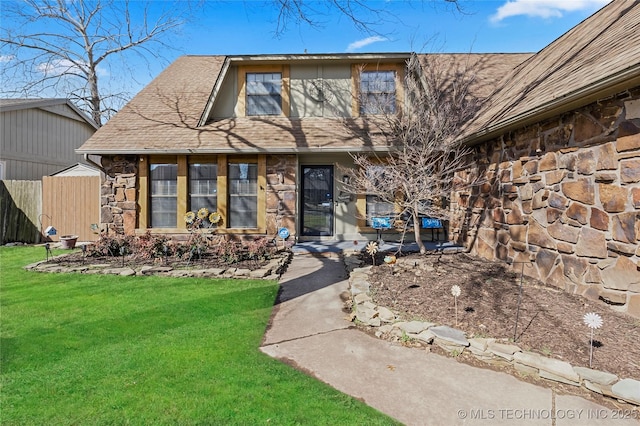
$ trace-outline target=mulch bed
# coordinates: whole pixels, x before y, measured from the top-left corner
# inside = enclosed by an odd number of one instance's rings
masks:
[[[390,308],[407,320],[420,319],[461,329],[470,337],[490,337],[509,340],[525,350],[566,361],[575,366],[589,367],[590,329],[583,323],[583,315],[594,312],[602,316],[603,324],[594,334],[592,368],[616,374],[621,378],[640,379],[640,320],[614,311],[605,303],[570,294],[527,277],[523,278],[519,312],[519,306],[521,274],[512,272],[502,263],[491,262],[462,253],[452,254],[409,255],[409,259],[426,259],[433,270],[406,269],[385,265],[382,261],[384,254],[379,253],[370,277],[371,293],[375,303]],[[461,293],[457,300],[457,323],[452,289],[454,285],[460,286]],[[362,259],[371,265],[371,256],[363,255]]]
[[[255,270],[269,263],[270,260],[243,260],[238,262],[230,263],[226,262],[219,257],[208,254],[204,254],[198,258],[188,259],[188,257],[182,258],[178,258],[171,256],[166,258],[144,259],[140,257],[125,254],[124,259],[120,256],[87,256],[83,258],[82,252],[75,252],[55,259],[54,261],[62,265],[71,267],[92,264],[109,265],[114,268],[118,268],[123,266],[137,269],[145,265],[160,266],[167,266],[176,269],[190,268],[195,269],[226,268],[248,269]]]

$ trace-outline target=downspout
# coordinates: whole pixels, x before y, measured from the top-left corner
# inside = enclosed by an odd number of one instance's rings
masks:
[[[85,153],[84,156],[84,160],[88,163],[94,166],[99,169],[102,173],[107,174],[102,166],[91,159],[88,156],[92,154]]]

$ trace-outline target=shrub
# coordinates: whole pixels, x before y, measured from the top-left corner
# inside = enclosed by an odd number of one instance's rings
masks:
[[[269,240],[264,237],[257,237],[248,243],[246,247],[247,252],[247,256],[249,260],[254,260],[258,261],[265,260],[271,257],[275,248],[269,244]]]
[[[168,256],[172,255],[172,251],[170,251],[170,247],[168,244],[170,240],[169,238],[163,235],[152,235],[148,230],[145,234],[138,237],[133,238],[132,243],[132,251],[135,256],[142,259],[151,259],[163,257],[165,254]]]
[[[111,236],[102,232],[98,241],[89,246],[87,255],[91,257],[110,256],[119,256],[129,254],[131,253],[132,245],[132,240],[136,237],[128,236]]]

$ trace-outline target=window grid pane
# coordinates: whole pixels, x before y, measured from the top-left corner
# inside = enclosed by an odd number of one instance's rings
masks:
[[[394,113],[396,109],[395,76],[395,71],[364,71],[361,73],[360,86],[360,96],[361,100],[360,113],[364,115],[369,115],[387,113]]]
[[[256,163],[231,163],[228,165],[229,179],[229,226],[232,228],[257,228],[257,191],[258,187],[257,182],[258,168]]]
[[[246,73],[246,101],[247,115],[251,116],[256,115],[280,115],[281,111],[282,99],[281,95],[282,87],[282,73]]]
[[[150,211],[151,227],[170,228],[176,227],[177,217],[177,164],[150,164],[150,190],[151,194],[150,201]]]
[[[393,203],[384,202],[380,200],[378,196],[372,195],[366,195],[366,206],[367,226],[372,226],[372,217],[394,217],[395,211],[395,207]]]
[[[210,213],[217,212],[217,164],[189,164],[189,199],[190,201],[189,210],[196,212],[202,208],[206,208]],[[203,226],[208,227],[213,225],[206,218],[203,222]]]

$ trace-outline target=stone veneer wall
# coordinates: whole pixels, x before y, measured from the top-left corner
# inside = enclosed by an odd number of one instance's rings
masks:
[[[592,299],[601,298],[634,316],[640,316],[640,89],[636,87],[614,97],[604,99],[573,112],[526,127],[476,147],[472,166],[457,175],[464,179],[472,175],[484,177],[484,183],[468,191],[456,191],[452,198],[451,238],[470,248],[472,253],[493,260],[532,263],[524,268],[525,274]],[[520,263],[513,266],[520,270]]]
[[[137,156],[101,156],[101,164],[105,173],[105,179],[102,183],[101,190],[101,207],[100,230],[111,234],[134,234],[136,226],[136,213],[137,205],[136,201],[137,163]]]
[[[101,193],[101,218],[100,229],[104,232],[120,234],[134,234],[136,227],[136,205],[137,156],[103,156],[101,161],[106,177],[102,184]],[[267,157],[266,220],[267,236],[275,236],[280,227],[287,227],[292,235],[295,235],[296,201],[296,177],[297,163],[295,155],[275,155]]]
[[[296,185],[297,157],[294,155],[271,155],[267,157],[267,166],[266,223],[266,232],[268,236],[275,236],[281,227],[286,227],[292,236],[295,235],[296,227],[296,216],[297,212],[296,205],[297,196]]]

